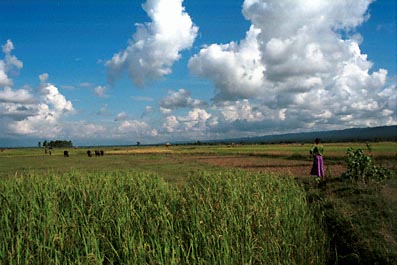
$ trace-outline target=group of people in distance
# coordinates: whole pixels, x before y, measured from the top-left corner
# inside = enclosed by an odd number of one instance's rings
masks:
[[[95,150],[94,153],[95,156],[104,156],[104,151],[102,150]],[[64,157],[69,157],[69,151],[65,150],[63,153]],[[90,149],[89,151],[88,149],[87,154],[90,158],[91,156],[92,158],[93,154]],[[49,153],[51,156],[51,149],[49,152],[46,148],[45,150],[45,154]]]
[[[104,151],[102,150],[95,150],[94,153],[95,156],[104,156]],[[88,157],[92,157],[93,155],[94,154],[90,151],[92,150],[87,150],[87,153]]]

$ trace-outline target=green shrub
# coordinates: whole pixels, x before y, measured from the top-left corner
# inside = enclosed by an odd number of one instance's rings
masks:
[[[372,184],[382,184],[386,179],[390,177],[390,172],[385,168],[381,166],[375,165],[371,156],[366,155],[362,149],[357,149],[349,148],[347,151],[347,159],[346,157],[347,165],[347,171],[342,174],[342,178],[354,181],[355,182],[365,184],[367,185]]]

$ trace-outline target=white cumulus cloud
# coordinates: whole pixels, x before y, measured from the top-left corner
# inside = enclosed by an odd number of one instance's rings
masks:
[[[14,50],[14,46],[11,40],[7,40],[7,42],[2,46],[2,50],[5,55],[4,59],[0,61],[0,87],[5,86],[12,86],[13,84],[12,80],[9,77],[9,73],[16,72],[23,67],[23,63],[19,60],[15,56],[11,54],[12,50]]]
[[[261,55],[257,38],[260,30],[252,26],[246,35],[246,39],[240,42],[240,44],[233,42],[223,45],[213,44],[204,48],[196,55],[190,59],[188,65],[191,71],[197,75],[211,79],[214,83],[217,89],[217,98],[225,100],[255,96],[258,90],[262,88],[265,81],[264,76],[265,67],[261,61]]]
[[[73,110],[73,106],[71,102],[72,101],[67,100],[64,95],[63,95],[59,92],[58,88],[51,84],[47,84],[41,88],[42,97],[45,103],[46,103],[52,106],[54,110],[61,113],[65,112],[69,112]]]
[[[264,119],[265,117],[263,113],[257,108],[252,106],[252,104],[250,104],[249,100],[245,99],[245,100],[233,102],[226,102],[219,107],[219,109],[221,113],[223,118],[227,121],[243,120],[250,121],[260,121]]]
[[[179,125],[179,122],[176,116],[172,115],[166,117],[164,122],[163,124],[163,128],[169,133],[174,132]]]
[[[13,89],[13,81],[9,75],[17,74],[17,71],[23,67],[23,63],[10,53],[14,50],[13,42],[9,40],[1,47],[5,55],[4,60],[0,60],[0,87],[3,86],[0,90],[0,126],[2,131],[12,134],[18,134],[44,137],[57,135],[62,132],[63,128],[60,122],[65,113],[69,113],[73,111],[73,104],[64,97],[54,85],[46,82],[48,78],[48,74],[46,73],[39,76],[40,81],[40,85],[38,89],[32,91],[28,86],[18,89]]]
[[[390,90],[395,92],[395,85],[387,87],[387,71],[383,69],[372,69],[373,65],[361,51],[359,46],[363,38],[356,33],[356,28],[369,18],[368,8],[373,0],[338,0],[334,1],[322,0],[313,1],[301,0],[245,0],[243,6],[243,14],[252,24],[244,39],[239,42],[233,41],[227,44],[209,44],[189,60],[189,67],[192,73],[212,80],[216,88],[215,98],[224,126],[228,122],[242,121],[266,124],[275,122],[280,129],[294,125],[301,128],[340,128],[356,126],[375,126],[396,123],[396,107],[389,99]],[[248,101],[255,99],[255,103]]]
[[[182,4],[183,0],[148,0],[142,6],[152,21],[144,24],[136,24],[136,31],[132,38],[128,47],[124,50],[118,53],[114,54],[113,58],[106,63],[108,70],[110,80],[114,80],[118,76],[126,69],[130,77],[136,85],[141,86],[147,81],[160,78],[170,73],[172,66],[181,56],[180,52],[191,47],[197,35],[198,29],[193,23],[189,15]]]
[[[188,133],[197,132],[203,134],[206,132],[209,127],[210,118],[213,116],[204,109],[198,108],[193,108],[184,116],[180,116],[170,115],[165,117],[165,121],[163,123],[163,128],[166,132],[171,133],[177,133],[174,135],[179,135],[185,137],[182,133],[190,132]]]
[[[6,87],[2,90],[0,90],[0,102],[19,103],[34,103],[35,100],[34,97],[28,90],[24,89],[13,90],[11,87]]]
[[[168,91],[168,95],[163,99],[160,102],[160,107],[163,109],[173,110],[179,108],[193,108],[202,107],[206,105],[206,103],[197,99],[193,99],[190,92],[185,89],[180,89],[177,91]]]
[[[45,73],[39,76],[40,82],[40,87],[35,94],[29,88],[13,89],[13,81],[9,76],[23,67],[23,63],[10,53],[14,50],[14,45],[11,40],[7,40],[7,42],[2,46],[2,50],[5,55],[4,60],[0,60],[0,86],[4,87],[0,92],[0,111],[1,129],[6,132],[12,134],[16,134],[40,136],[53,136],[62,132],[62,127],[59,123],[62,116],[66,113],[73,111],[73,104],[68,100],[59,92],[58,88],[51,84],[46,82],[49,74]]]
[[[136,137],[140,138],[141,137],[155,137],[158,133],[156,129],[152,128],[151,127],[150,125],[143,121],[135,120],[125,120],[119,125],[118,129],[118,133],[122,135],[127,135]]]
[[[60,123],[61,118],[67,113],[71,113],[74,109],[72,103],[68,100],[59,92],[58,88],[51,84],[46,82],[48,78],[48,74],[44,74],[39,76],[41,83],[39,90],[39,94],[32,103],[32,98],[33,96],[22,90],[17,90],[15,93],[23,94],[28,99],[23,102],[13,102],[13,106],[9,106],[8,111],[12,110],[26,110],[22,112],[20,111],[20,115],[14,117],[13,121],[9,122],[8,129],[14,133],[26,135],[32,135],[46,137],[52,137],[63,132],[63,127]],[[3,113],[4,115],[8,113]]]
[[[207,123],[207,122],[211,117],[212,115],[205,110],[203,109],[195,108],[190,111],[186,117],[181,117],[180,120],[184,123],[185,127],[185,130],[189,131],[191,130],[200,131],[204,131],[208,128]]]

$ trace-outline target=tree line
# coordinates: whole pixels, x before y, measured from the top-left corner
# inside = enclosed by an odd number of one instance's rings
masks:
[[[64,140],[55,140],[48,141],[46,140],[42,142],[44,143],[39,142],[38,145],[39,149],[40,147],[49,148],[64,148],[73,147],[73,145],[72,141]]]

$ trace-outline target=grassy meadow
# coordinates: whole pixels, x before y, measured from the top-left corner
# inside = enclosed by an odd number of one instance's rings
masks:
[[[397,143],[370,143],[370,151],[365,143],[325,144],[325,160],[328,180],[326,185],[317,185],[316,179],[308,176],[312,160],[308,155],[309,144],[261,145],[199,145],[162,147],[116,147],[90,148],[105,150],[103,157],[87,157],[86,148],[68,149],[70,157],[63,157],[63,149],[54,149],[51,156],[39,148],[7,149],[0,152],[0,201],[2,209],[0,220],[0,263],[5,264],[257,264],[391,264],[397,262],[397,186],[396,175]],[[370,187],[343,181],[340,176],[346,168],[345,155],[348,147],[362,148],[377,162],[393,172],[383,187]]]

